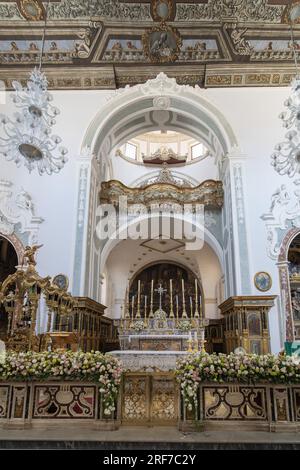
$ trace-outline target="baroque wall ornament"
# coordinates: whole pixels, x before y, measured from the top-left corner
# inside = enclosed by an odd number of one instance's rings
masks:
[[[265,223],[267,231],[267,248],[269,257],[273,259],[277,259],[280,252],[281,243],[287,232],[289,230],[293,228],[300,228],[300,180],[298,179],[291,184],[287,185],[283,184],[276,190],[272,196],[269,212],[261,216],[261,218]]]
[[[43,218],[35,216],[35,208],[30,194],[23,189],[17,190],[10,181],[0,180],[0,233],[9,236],[16,235],[23,239],[25,236],[24,244],[33,245],[37,243],[39,227],[43,221]]]
[[[179,31],[175,28],[170,26],[163,22],[159,26],[155,26],[144,34],[142,38],[143,45],[144,51],[145,56],[150,59],[151,62],[158,63],[164,63],[173,62],[177,60],[180,50],[182,44],[182,40]]]
[[[124,21],[147,20],[151,20],[150,9],[149,4],[133,3],[123,3],[112,0],[85,0],[84,2],[81,0],[63,0],[59,2],[55,2],[49,6],[49,18],[52,19],[78,18],[95,16],[110,19],[118,19]]]
[[[284,5],[269,5],[267,0],[221,0],[217,1],[213,0],[208,0],[208,2],[204,4],[177,4],[177,13],[176,18],[178,21],[191,20],[200,20],[204,21],[211,20],[219,21],[227,17],[236,17],[238,21],[258,21],[270,23],[281,23],[282,16],[284,9]]]
[[[244,36],[248,29],[246,28],[240,29],[242,28],[238,28],[236,24],[231,25],[225,24],[224,27],[224,31],[226,31],[229,35],[231,41],[232,48],[235,54],[240,55],[251,55],[252,49],[253,49],[249,42]]]
[[[281,175],[288,175],[289,177],[293,177],[298,173],[300,173],[300,152],[299,148],[300,144],[300,122],[299,118],[300,114],[300,77],[297,75],[292,84],[291,96],[285,101],[284,105],[287,110],[281,113],[279,117],[283,123],[283,127],[288,130],[285,136],[285,141],[276,145],[275,150],[271,157],[272,161],[272,165],[277,172]]]

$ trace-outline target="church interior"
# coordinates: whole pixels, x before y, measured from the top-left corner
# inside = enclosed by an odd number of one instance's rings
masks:
[[[289,442],[300,446],[300,123],[300,0],[85,0],[0,0],[0,440],[14,440],[16,430],[30,429],[32,442],[40,427],[59,426],[89,425],[91,432],[118,434],[124,429],[167,429],[197,434],[200,443],[202,430],[229,432],[287,433]]]

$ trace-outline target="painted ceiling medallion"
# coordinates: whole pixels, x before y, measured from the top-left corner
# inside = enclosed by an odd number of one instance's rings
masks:
[[[169,26],[163,22],[159,25],[146,32],[143,36],[143,42],[144,52],[145,56],[149,58],[151,62],[158,63],[162,63],[173,62],[177,60],[180,49],[182,44],[182,40],[179,31],[175,28]]]
[[[167,21],[173,21],[175,17],[176,9],[176,5],[174,1],[172,0],[154,0],[151,4],[151,14],[155,22],[156,21],[164,22]]]
[[[300,22],[300,1],[296,0],[286,7],[283,13],[282,19],[282,23],[283,23],[290,24],[288,23],[299,24]]]
[[[45,18],[45,12],[44,7],[41,1],[39,0],[18,0],[18,7],[20,12],[25,19],[29,21],[43,21]]]

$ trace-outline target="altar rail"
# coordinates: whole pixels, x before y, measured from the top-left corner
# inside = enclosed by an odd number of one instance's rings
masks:
[[[22,428],[33,427],[37,425],[47,426],[52,423],[67,425],[68,422],[73,425],[78,422],[81,425],[88,424],[98,429],[109,430],[113,430],[117,428],[117,424],[116,413],[108,419],[104,416],[101,395],[99,391],[100,384],[92,383],[57,381],[52,382],[42,382],[18,383],[14,382],[0,383],[0,426]]]
[[[300,385],[276,385],[259,383],[254,386],[238,384],[212,384],[204,383],[200,385],[195,411],[189,411],[181,398],[179,429],[184,430],[214,430],[227,429],[273,431],[285,431],[300,432]]]
[[[293,432],[300,432],[300,385],[282,385],[258,384],[254,386],[237,384],[200,384],[196,409],[192,411],[187,410],[180,395],[180,390],[172,373],[145,373],[124,373],[117,409],[113,416],[105,418],[98,383],[91,383],[58,381],[21,383],[17,382],[0,383],[0,426],[15,428],[44,427],[52,424],[88,426],[100,430],[116,430],[120,425],[165,426],[178,426],[181,431],[226,430],[288,431]]]

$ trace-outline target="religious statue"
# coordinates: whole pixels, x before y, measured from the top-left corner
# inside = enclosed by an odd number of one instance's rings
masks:
[[[35,258],[36,252],[44,245],[33,245],[32,247],[28,246],[26,246],[23,257],[22,262],[22,266],[26,265],[27,264],[32,266],[36,266],[37,263],[36,262]]]

